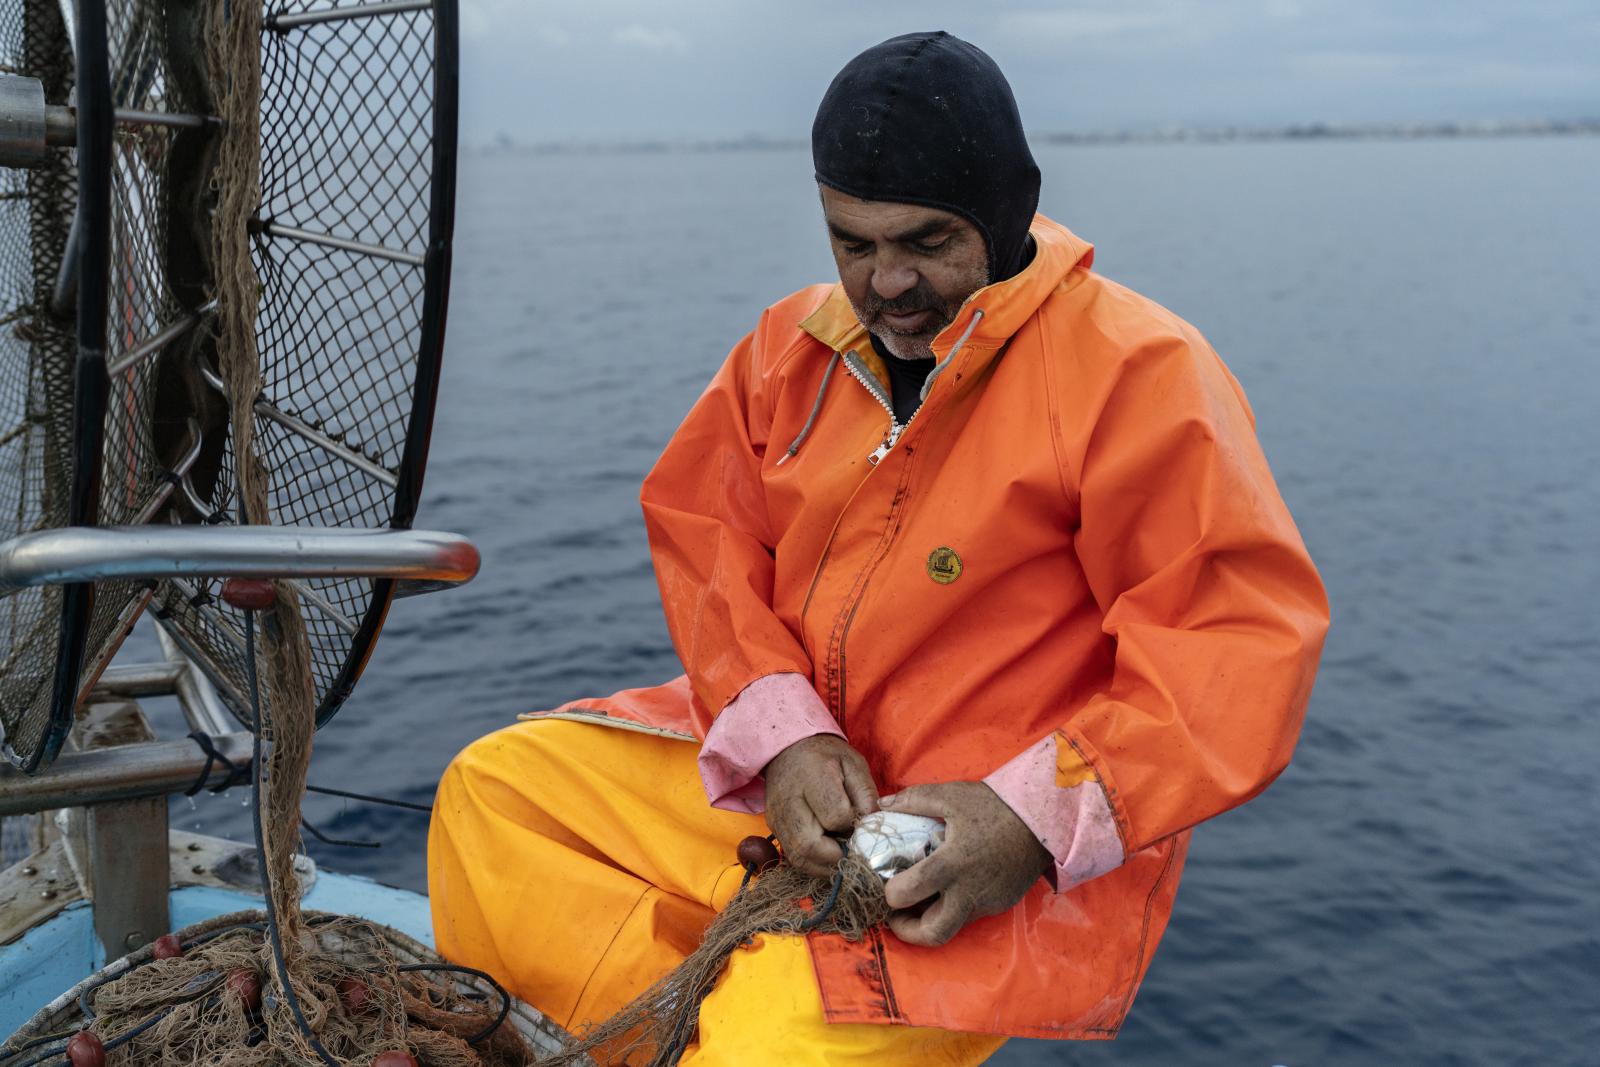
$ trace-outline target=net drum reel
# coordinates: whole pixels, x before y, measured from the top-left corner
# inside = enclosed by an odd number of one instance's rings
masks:
[[[30,772],[54,759],[83,700],[140,614],[148,609],[244,725],[250,725],[242,613],[218,596],[223,578],[265,575],[293,580],[308,632],[319,725],[335,713],[358,679],[398,586],[461,583],[477,571],[477,552],[461,537],[410,530],[422,486],[443,342],[453,218],[457,68],[455,0],[267,0],[262,8],[259,207],[244,220],[222,218],[218,186],[234,178],[217,170],[218,74],[207,69],[206,16],[226,0],[0,0],[0,725],[6,759]],[[255,447],[270,475],[267,516],[241,525],[231,426],[214,325],[228,292],[215,278],[213,227],[240,224],[247,230],[258,289],[254,332],[262,383],[253,405]]]

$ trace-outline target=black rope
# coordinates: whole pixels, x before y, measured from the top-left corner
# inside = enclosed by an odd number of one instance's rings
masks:
[[[837,904],[841,892],[844,875],[842,864],[835,872],[829,894],[825,902],[820,908],[814,909],[811,915],[802,923],[800,928],[801,932],[809,932],[815,929],[829,917]]]
[[[59,1057],[64,1057],[66,1046],[65,1042],[61,1048],[53,1050],[42,1055],[16,1065],[16,1067],[38,1067]],[[70,1064],[70,1059],[60,1061]]]
[[[63,1048],[49,1055],[58,1054],[64,1050],[65,1045],[78,1031],[73,1031],[47,1035],[26,1042],[0,1054],[0,1061],[8,1061],[31,1049],[36,1049],[40,1046],[57,1042],[62,1042]]]
[[[187,736],[197,743],[206,757],[206,762],[193,784],[183,794],[189,797],[197,795],[204,787],[213,793],[221,793],[234,786],[250,782],[250,769],[238,765],[216,747],[210,735],[203,731],[193,731]],[[220,784],[207,787],[214,766],[220,762],[229,774]]]
[[[175,1009],[170,1006],[114,1038],[103,1042],[104,1051],[109,1052],[128,1043],[135,1037],[148,1030],[167,1017]]]
[[[476,1044],[492,1035],[504,1022],[510,1012],[512,1001],[509,994],[498,981],[486,972],[462,965],[442,963],[417,963],[419,964],[397,965],[396,970],[402,972],[433,971],[447,971],[471,975],[489,984],[500,998],[501,1005],[495,1020],[477,1034],[465,1040],[470,1044]]]
[[[184,797],[194,797],[203,789],[216,793],[225,792],[236,785],[244,785],[251,781],[251,763],[240,765],[226,755],[203,729],[196,729],[189,736],[205,755],[205,764],[189,789],[184,790]],[[381,805],[429,814],[435,813],[431,805],[420,805],[409,800],[394,800],[388,797],[375,797],[369,793],[358,793],[348,789],[334,789],[328,785],[307,785],[306,792],[362,801],[371,805]],[[327,845],[343,845],[352,848],[381,848],[383,841],[348,841],[330,837],[306,821],[301,821],[311,835]],[[227,777],[215,785],[205,785],[211,778],[211,772],[219,762],[227,772]]]
[[[686,1013],[680,1019],[668,1041],[657,1053],[648,1067],[676,1067],[687,1048],[692,1031],[691,1026],[691,1017],[695,1028],[698,1023],[699,1006],[710,992],[714,984],[714,980],[695,993],[696,1007],[692,1013]]]
[[[260,786],[263,771],[262,754],[262,715],[255,649],[254,627],[255,611],[245,611],[245,663],[253,721],[257,726],[252,732],[252,821],[257,854],[261,857],[260,877],[273,961],[285,1000],[309,1045],[327,1067],[341,1066],[325,1049],[306,1018],[288,973],[276,911],[261,814]]]
[[[313,836],[317,841],[331,846],[372,849],[381,848],[383,843],[379,841],[373,841],[335,838],[322,832],[306,818],[302,817],[301,822],[302,828]]]
[[[431,814],[432,806],[381,797],[333,788],[307,785],[306,790],[310,792],[341,797],[381,805],[396,807]]]

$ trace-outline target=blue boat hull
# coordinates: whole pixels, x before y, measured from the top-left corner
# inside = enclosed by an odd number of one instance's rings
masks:
[[[29,930],[18,940],[0,947],[0,1035],[10,1036],[58,996],[106,964],[93,928],[93,912],[88,902],[78,902]],[[302,903],[306,909],[350,914],[392,927],[430,947],[434,945],[427,897],[360,878],[322,870]],[[192,886],[173,889],[169,896],[172,926],[178,930],[216,916],[261,907],[261,897],[213,887]]]

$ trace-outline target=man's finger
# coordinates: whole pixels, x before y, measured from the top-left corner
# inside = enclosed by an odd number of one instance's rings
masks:
[[[881,802],[883,806],[898,812],[928,816],[948,820],[949,816],[949,807],[945,800],[943,788],[938,784],[913,786],[901,790]]]
[[[919,915],[902,912],[891,913],[887,921],[895,935],[908,943],[930,947],[945,944],[958,933],[970,916],[972,908],[965,898],[954,894],[945,894]]]
[[[841,768],[836,764],[830,766],[820,775],[806,783],[803,794],[812,813],[823,828],[830,831],[841,832],[851,829],[854,823],[855,813],[844,783]]]
[[[841,762],[843,785],[856,818],[879,809],[878,791],[864,760],[856,759],[846,759]]]
[[[785,853],[786,858],[792,866],[804,873],[816,877],[826,877],[832,874],[843,856],[843,851],[837,842],[823,834],[801,841],[798,847]]]
[[[796,869],[813,876],[827,876],[844,856],[837,842],[827,836],[809,809],[802,804],[796,806],[789,838],[780,838],[785,860]]]
[[[891,878],[885,885],[885,899],[892,909],[909,908],[940,893],[954,881],[956,874],[955,866],[948,853],[941,849]]]

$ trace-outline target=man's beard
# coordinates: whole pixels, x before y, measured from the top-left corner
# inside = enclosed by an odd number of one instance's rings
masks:
[[[881,343],[890,354],[900,359],[910,360],[934,357],[930,344],[935,336],[954,320],[966,298],[953,302],[943,300],[927,281],[923,280],[914,288],[892,299],[884,299],[869,287],[864,302],[859,304],[852,300],[852,307],[858,319]],[[926,324],[914,332],[898,331],[881,319],[882,313],[912,314],[926,310],[933,312]],[[980,288],[984,279],[978,278],[970,291]]]

